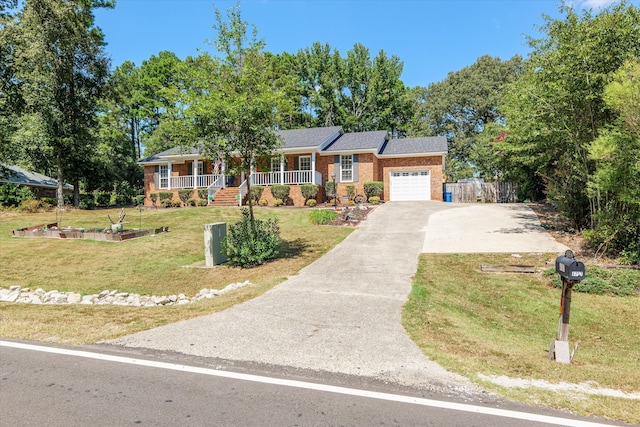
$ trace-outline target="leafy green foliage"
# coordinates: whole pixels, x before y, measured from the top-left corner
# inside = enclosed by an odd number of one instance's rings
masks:
[[[284,203],[282,199],[276,198],[275,200],[274,198],[273,205],[274,207],[278,207],[283,206]]]
[[[199,189],[197,190],[198,198],[201,199],[207,200],[208,198],[208,189]]]
[[[594,266],[588,266],[585,279],[574,284],[573,291],[601,295],[606,294],[620,296],[636,296],[640,295],[640,271],[629,269],[610,269]],[[554,287],[561,288],[561,282],[554,269],[549,269],[546,274],[555,276],[552,281]]]
[[[27,199],[20,202],[18,207],[18,211],[22,212],[31,213],[35,213],[41,211],[44,207],[43,201],[36,199]]]
[[[306,200],[305,205],[309,207],[313,207],[317,205],[317,203],[316,199],[311,198]]]
[[[320,209],[315,209],[317,210],[312,210],[309,214],[310,221],[314,224],[319,225],[325,225],[336,220],[337,214],[334,210]]]
[[[239,266],[244,268],[251,267],[263,264],[267,261],[275,258],[278,254],[280,243],[280,232],[277,219],[259,220],[251,220],[249,210],[245,208],[242,211],[242,219],[234,225],[230,225],[226,239],[223,243],[223,249],[227,255],[229,263],[234,266]]]
[[[615,123],[616,115],[606,104],[604,98],[605,87],[626,59],[640,56],[640,8],[622,3],[593,14],[589,11],[580,16],[566,3],[560,9],[567,16],[559,21],[548,17],[542,29],[543,38],[529,40],[533,50],[525,64],[525,69],[520,79],[511,85],[502,108],[507,118],[508,132],[502,143],[498,144],[498,150],[520,175],[527,175],[531,180],[546,182],[546,195],[578,229],[595,228],[599,210],[612,210],[614,205],[607,206],[606,198],[589,189],[588,184],[599,163],[590,158],[591,146],[609,125]]]
[[[314,199],[316,199],[319,191],[319,186],[314,184],[304,184],[300,186],[301,193],[305,200]]]
[[[328,197],[332,197],[336,194],[336,190],[337,184],[332,181],[329,181],[325,182],[325,193],[327,196]]]
[[[111,193],[107,192],[103,192],[96,191],[94,194],[95,205],[99,206],[100,207],[106,207],[110,205],[111,203]]]
[[[21,203],[26,200],[34,199],[35,197],[33,193],[28,186],[21,186],[17,184],[11,183],[4,183],[0,185],[0,206],[7,207],[13,207],[17,206]]]
[[[171,192],[160,192],[159,194],[159,198],[161,202],[161,203],[165,201],[171,200],[173,197],[173,193]]]
[[[180,189],[179,191],[178,189],[178,194],[179,198],[183,204],[187,204],[187,202],[191,197],[193,194],[193,190],[191,189]]]
[[[257,202],[261,199],[263,191],[264,191],[264,186],[255,186],[255,185],[251,187],[249,199],[252,201]]]
[[[363,184],[366,197],[369,199],[374,196],[380,197],[384,191],[384,183],[379,181],[372,182],[366,182]]]
[[[81,193],[79,197],[79,202],[78,207],[81,209],[90,210],[95,208],[96,206],[95,196],[96,195],[92,194]]]
[[[150,195],[149,196],[153,206],[156,206],[158,199],[159,194],[157,193],[150,193]]]
[[[272,194],[275,199],[279,199],[283,202],[284,202],[289,199],[290,190],[290,186],[288,185],[284,185],[278,184],[276,185],[272,185],[270,188]]]
[[[373,197],[368,198],[368,202],[372,204],[376,205],[380,203],[380,197],[376,196],[371,196]]]

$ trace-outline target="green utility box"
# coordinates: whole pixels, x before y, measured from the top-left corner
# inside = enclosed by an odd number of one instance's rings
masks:
[[[204,229],[205,266],[210,267],[221,264],[227,261],[227,257],[222,248],[222,243],[226,238],[227,227],[225,222],[218,222],[220,223],[205,224]]]

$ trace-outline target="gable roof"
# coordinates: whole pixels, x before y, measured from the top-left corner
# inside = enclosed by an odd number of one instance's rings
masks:
[[[448,153],[448,147],[447,138],[444,136],[437,136],[435,137],[428,137],[391,139],[383,146],[378,154],[381,157],[393,157],[412,156],[429,154],[431,155]]]
[[[312,149],[322,149],[342,136],[344,132],[341,126],[335,126],[331,127],[306,128],[277,131],[282,140],[282,145],[280,149],[286,150],[307,148]]]
[[[355,152],[370,151],[377,153],[383,145],[388,139],[388,135],[386,131],[370,131],[366,132],[362,132],[346,133],[327,147],[323,152],[329,153],[344,152]]]
[[[0,176],[0,182],[11,183],[35,187],[39,187],[52,188],[56,189],[58,185],[58,181],[50,177],[34,172],[28,171],[18,166],[12,165],[1,165],[10,171],[8,175],[4,176]],[[73,189],[73,186],[69,184],[64,184],[63,189]]]

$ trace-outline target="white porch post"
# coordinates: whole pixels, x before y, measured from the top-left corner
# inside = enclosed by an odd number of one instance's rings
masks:
[[[312,152],[311,157],[311,162],[312,180],[312,184],[316,184],[316,153],[314,152]]]
[[[172,164],[169,160],[167,167],[168,175],[167,185],[167,189],[171,189],[172,187],[171,183],[172,179]]]
[[[198,188],[198,173],[199,175],[198,166],[198,161],[196,158],[193,163],[193,178],[194,182],[193,184],[193,188],[196,189]]]
[[[222,188],[226,188],[226,165],[225,161],[222,161],[221,164],[219,173],[223,174],[222,175],[222,179],[223,183],[222,184]]]
[[[285,166],[285,161],[284,163],[285,158],[282,154],[280,157],[280,184],[285,184],[284,178],[285,174],[284,168]]]

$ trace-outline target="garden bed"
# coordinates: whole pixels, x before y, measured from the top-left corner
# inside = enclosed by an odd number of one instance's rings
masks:
[[[118,242],[169,231],[167,226],[154,229],[131,229],[114,232],[108,228],[103,229],[97,228],[89,229],[68,227],[66,228],[59,228],[57,223],[51,223],[49,224],[42,224],[13,230],[13,237],[34,238],[48,238],[71,239],[84,239],[106,241],[116,241]]]

